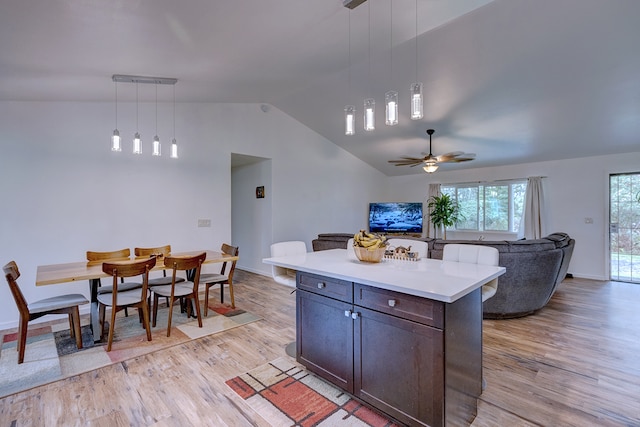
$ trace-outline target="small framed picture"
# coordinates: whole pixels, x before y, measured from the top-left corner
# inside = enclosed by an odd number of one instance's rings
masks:
[[[264,198],[265,196],[264,190],[264,186],[259,186],[257,187],[256,188],[256,198]]]

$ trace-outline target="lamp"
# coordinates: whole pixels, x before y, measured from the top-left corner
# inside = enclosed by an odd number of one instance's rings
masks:
[[[139,106],[138,89],[138,84],[136,81],[136,133],[134,134],[133,145],[133,153],[136,154],[141,154],[142,152],[142,143],[140,135],[138,131]]]
[[[118,130],[117,121],[117,82],[115,82],[115,121],[116,125],[114,131],[113,130],[111,149],[113,151],[121,151],[121,142],[120,135]]]
[[[418,120],[423,118],[423,97],[422,93],[423,85],[419,82],[411,84],[410,91],[410,118],[413,120]],[[415,65],[416,69],[415,73],[417,82],[418,78],[418,1],[416,0],[415,3],[415,16],[416,20],[415,27]]]
[[[345,135],[355,135],[355,106],[351,105],[347,105],[344,109],[345,129]],[[348,29],[348,79],[347,96],[350,97],[351,95],[350,87],[351,85],[351,13],[349,10]]]
[[[364,131],[371,131],[375,130],[375,100],[372,98],[366,98],[364,101]],[[371,6],[369,2],[368,7],[368,16],[369,20],[368,31],[368,63],[369,61],[368,74],[369,86],[371,89]]]
[[[112,140],[112,151],[121,151],[120,134],[117,128],[117,83],[136,83],[136,130],[133,141],[133,154],[142,154],[142,142],[139,130],[139,83],[155,84],[155,96],[156,134],[153,140],[153,145],[152,154],[155,156],[161,156],[161,145],[157,130],[158,126],[158,105],[157,84],[174,85],[173,100],[174,128],[171,151],[171,158],[177,158],[177,143],[175,137],[175,84],[178,82],[176,78],[153,77],[128,75],[113,75],[112,79],[116,84],[116,128],[113,133]]]
[[[398,91],[391,90],[385,93],[385,124],[391,126],[398,125]],[[393,51],[393,0],[391,0],[390,3],[390,79],[392,84],[393,68],[393,57],[392,53]]]
[[[152,148],[152,155],[155,156],[161,156],[161,147],[160,140],[157,133],[157,122],[158,124],[157,115],[158,104],[157,101],[157,83],[155,86],[155,108],[156,130],[156,135],[154,136]]]
[[[438,168],[436,161],[432,160],[428,160],[429,161],[426,161],[424,167],[423,165],[423,170],[428,173],[432,173],[436,171]]]
[[[171,148],[171,152],[170,157],[173,158],[178,158],[178,148],[175,136],[175,84],[173,87],[173,136]]]

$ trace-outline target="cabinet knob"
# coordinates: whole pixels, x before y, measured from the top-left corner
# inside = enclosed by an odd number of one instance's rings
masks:
[[[395,307],[396,303],[396,300],[392,299],[388,300],[388,305],[391,307]]]
[[[319,282],[317,285],[318,289],[322,289],[326,287],[326,284],[322,282]]]
[[[351,318],[355,320],[356,319],[359,317],[359,313],[355,312],[354,311],[351,315]]]
[[[344,315],[345,313],[345,317],[351,317],[351,311],[349,310],[345,310]]]

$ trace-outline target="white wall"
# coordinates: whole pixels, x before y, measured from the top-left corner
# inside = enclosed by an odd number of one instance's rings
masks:
[[[609,276],[607,261],[608,241],[608,174],[640,171],[640,152],[623,154],[524,164],[502,167],[471,169],[459,171],[437,172],[431,175],[426,174],[389,178],[394,193],[386,195],[395,199],[426,201],[428,183],[448,183],[482,181],[518,178],[525,178],[531,176],[546,176],[543,183],[547,204],[547,233],[558,231],[565,232],[577,241],[569,268],[573,276],[603,280],[607,280]],[[504,238],[504,236],[493,237],[484,233],[487,240]],[[584,218],[592,218],[594,223],[586,224]],[[448,233],[447,238],[456,238]]]
[[[87,250],[110,250],[126,247],[171,244],[174,251],[215,248],[231,240],[231,152],[272,158],[272,182],[267,194],[272,205],[272,236],[274,240],[304,240],[310,249],[312,240],[318,233],[356,230],[366,224],[366,204],[377,196],[385,181],[383,175],[276,109],[270,107],[266,113],[254,104],[178,104],[176,122],[180,159],[154,158],[149,153],[151,139],[155,133],[154,104],[141,104],[139,121],[145,152],[141,157],[130,153],[129,137],[135,132],[135,104],[119,103],[118,127],[124,139],[125,151],[112,153],[109,148],[113,124],[113,103],[41,102],[0,102],[1,191],[4,206],[0,212],[0,263],[16,260],[23,276],[18,280],[28,301],[64,292],[88,292],[88,283],[73,283],[35,288],[34,284],[37,265],[82,261]],[[7,286],[0,286],[0,328],[15,326],[18,312]],[[158,132],[167,154],[173,130],[173,117],[162,118],[162,112],[173,111],[169,105],[160,105]],[[258,261],[269,252],[246,262],[247,267],[270,275],[270,269]],[[197,228],[199,218],[211,219],[212,228]],[[252,253],[250,248],[240,248],[241,254]]]

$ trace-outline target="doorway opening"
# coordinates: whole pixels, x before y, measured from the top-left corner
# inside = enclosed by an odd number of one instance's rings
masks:
[[[609,190],[609,236],[610,258],[610,280],[640,283],[640,172],[616,174],[610,175]]]

